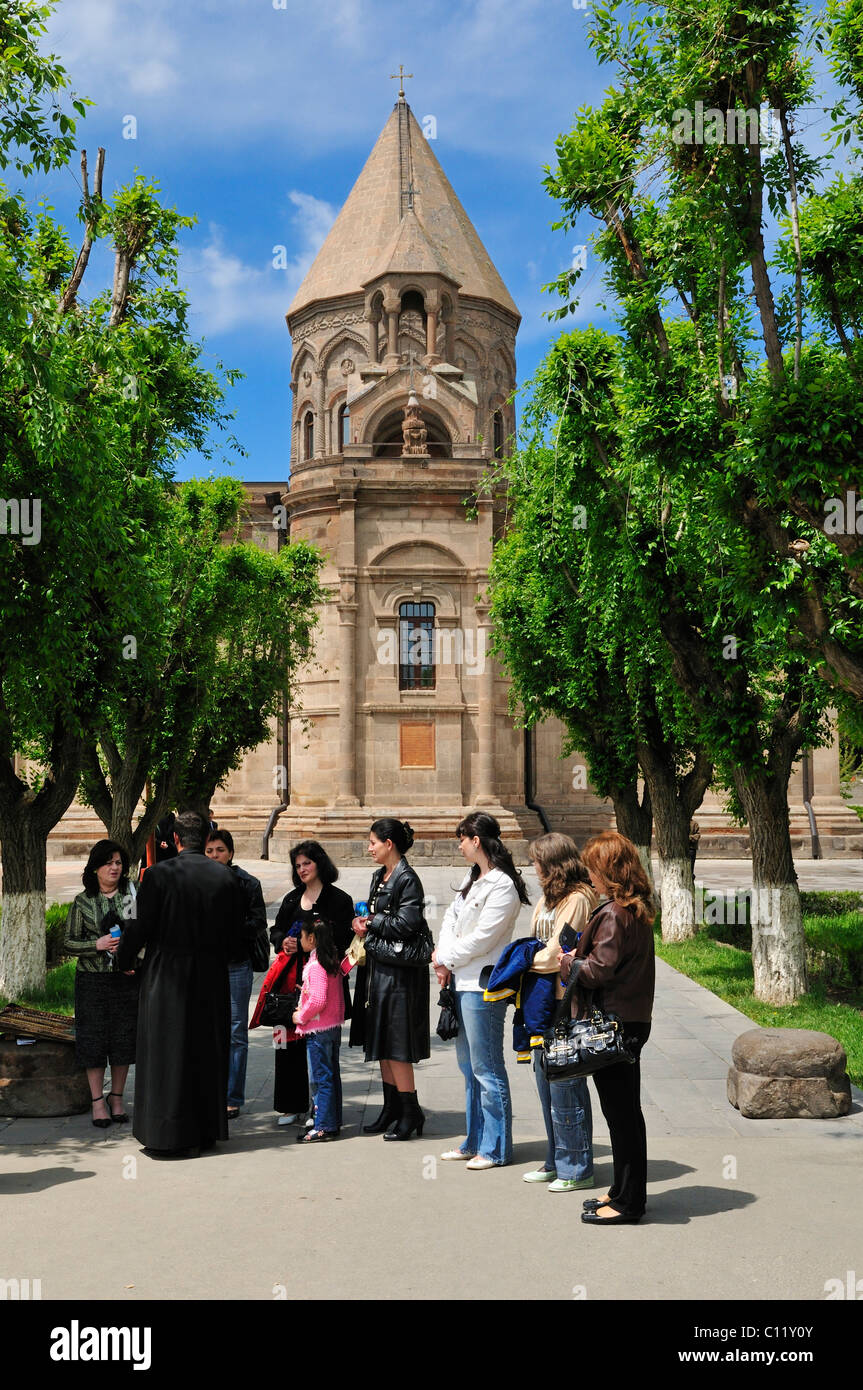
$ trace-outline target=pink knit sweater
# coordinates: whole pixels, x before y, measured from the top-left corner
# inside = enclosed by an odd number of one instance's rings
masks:
[[[329,976],[317,959],[317,952],[313,950],[304,969],[299,1003],[297,1011],[296,1033],[302,1036],[339,1026],[344,1022],[344,994],[341,975],[349,973],[350,962],[342,961],[339,974]]]

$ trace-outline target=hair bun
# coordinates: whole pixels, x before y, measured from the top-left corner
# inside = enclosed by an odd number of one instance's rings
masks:
[[[414,842],[414,831],[407,821],[403,821],[402,825],[404,833],[406,845],[406,850],[409,850],[412,846]]]

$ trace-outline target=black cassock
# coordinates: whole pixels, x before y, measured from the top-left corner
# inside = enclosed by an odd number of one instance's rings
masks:
[[[130,969],[141,946],[146,947],[139,998],[133,1134],[143,1146],[160,1150],[183,1149],[228,1136],[226,1113],[230,1025],[228,961],[241,954],[247,937],[245,899],[234,874],[224,865],[201,854],[183,851],[174,859],[150,867],[144,875],[137,897],[135,915],[125,928],[116,955],[118,968]]]

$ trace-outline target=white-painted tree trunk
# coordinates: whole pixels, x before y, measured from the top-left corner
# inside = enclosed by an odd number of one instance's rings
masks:
[[[640,844],[636,843],[636,848],[643,867],[647,876],[652,889],[655,891],[655,883],[651,855],[651,848],[650,844]]]
[[[0,994],[11,1002],[44,990],[46,976],[45,889],[4,893],[2,904],[2,929],[0,933]]]
[[[690,859],[661,859],[661,888],[662,940],[666,942],[680,941],[694,937],[696,933],[695,907],[693,895],[694,885]]]
[[[805,964],[805,941],[799,892],[795,883],[767,884],[755,881],[751,910],[753,972],[755,998],[776,1005],[792,1004],[807,988]]]

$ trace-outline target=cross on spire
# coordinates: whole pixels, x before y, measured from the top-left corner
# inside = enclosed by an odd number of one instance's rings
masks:
[[[399,98],[405,98],[404,83],[405,77],[412,79],[414,75],[410,73],[405,73],[402,64],[400,64],[399,73],[390,75],[390,80],[399,80],[400,82]]]

